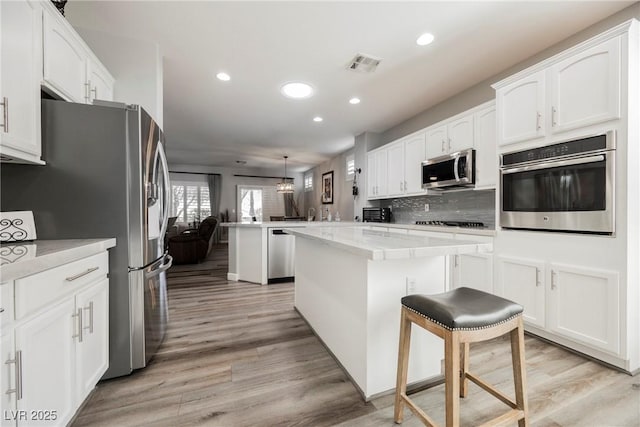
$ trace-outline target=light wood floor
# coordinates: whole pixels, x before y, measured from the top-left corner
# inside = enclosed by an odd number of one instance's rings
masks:
[[[170,271],[169,286],[170,321],[166,341],[148,367],[127,377],[101,382],[74,422],[74,426],[292,426],[393,426],[393,398],[387,395],[366,404],[339,367],[293,308],[293,283],[264,286],[226,281],[226,247],[221,246],[206,271],[186,267]],[[529,407],[533,426],[640,426],[640,378],[620,373],[532,337],[526,337]],[[508,340],[498,339],[471,346],[471,370],[511,395],[513,391]],[[461,402],[461,424],[476,425],[491,418],[506,407],[471,383],[469,396]],[[413,394],[412,398],[438,422],[444,422],[444,394],[442,385]],[[406,410],[404,426],[417,426],[420,422]]]

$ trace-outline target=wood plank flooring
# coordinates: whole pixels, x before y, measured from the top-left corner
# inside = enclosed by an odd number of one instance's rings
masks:
[[[166,340],[148,367],[127,377],[101,382],[75,420],[73,426],[359,426],[393,426],[393,396],[386,396],[365,403],[343,372],[293,308],[293,283],[264,286],[227,281],[226,246],[217,247],[212,258],[205,264],[172,268],[169,275],[169,300],[170,320]],[[526,349],[529,403],[532,426],[640,426],[640,377],[623,374],[532,337],[526,337]],[[509,342],[503,338],[471,346],[471,370],[509,395],[513,395]],[[478,425],[506,409],[504,405],[471,383],[468,398],[461,400],[461,425]],[[439,423],[444,421],[444,390],[442,385],[413,394],[411,398]],[[419,421],[406,409],[404,426],[420,426]]]

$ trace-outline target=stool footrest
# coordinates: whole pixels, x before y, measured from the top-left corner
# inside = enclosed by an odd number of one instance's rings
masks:
[[[514,409],[518,408],[517,407],[517,403],[489,384],[480,378],[468,372],[464,376],[492,395],[507,405]]]
[[[423,410],[413,403],[413,401],[405,394],[401,394],[401,398],[404,402],[415,415],[428,427],[438,427],[438,424],[426,414]]]
[[[493,427],[508,426],[513,425],[514,422],[524,419],[524,410],[512,409],[504,414],[489,421],[479,426],[480,427]]]

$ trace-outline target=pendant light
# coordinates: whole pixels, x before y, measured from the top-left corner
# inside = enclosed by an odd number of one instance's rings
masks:
[[[278,193],[293,193],[294,191],[294,186],[293,182],[288,182],[287,179],[287,160],[288,156],[284,156],[285,167],[284,170],[284,177],[282,182],[276,184],[276,189]]]

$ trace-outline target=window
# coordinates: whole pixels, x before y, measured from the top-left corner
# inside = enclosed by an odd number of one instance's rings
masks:
[[[305,192],[314,190],[313,189],[313,173],[308,173],[308,174],[304,176],[304,190]]]
[[[355,172],[355,164],[354,155],[353,153],[346,156],[346,165],[345,163],[346,171],[346,180],[351,182],[354,178]]]
[[[284,198],[282,194],[276,192],[275,186],[253,186],[237,185],[237,221],[244,222],[257,221],[269,221],[271,216],[285,216]]]
[[[171,216],[177,216],[177,221],[187,223],[189,222],[200,221],[211,215],[211,208],[209,198],[209,190],[207,184],[193,183],[172,183]]]

